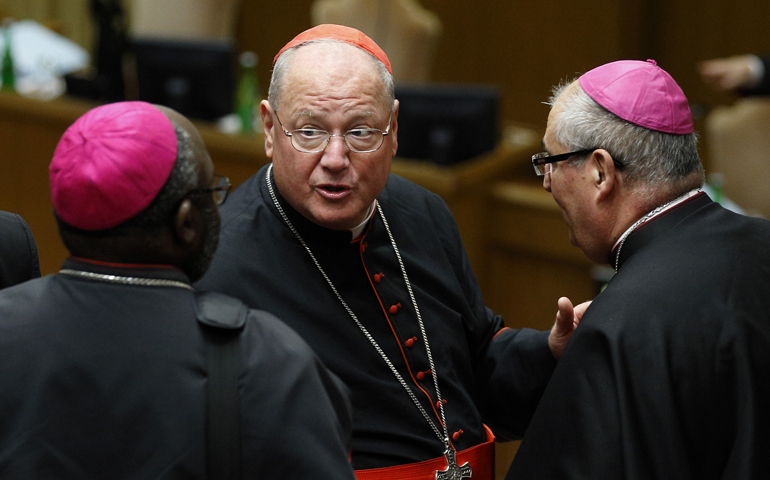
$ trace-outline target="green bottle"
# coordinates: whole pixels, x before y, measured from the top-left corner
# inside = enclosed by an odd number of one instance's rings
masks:
[[[15,79],[14,66],[11,51],[11,22],[7,20],[3,24],[4,38],[4,50],[2,64],[2,84],[0,88],[4,91],[15,91]]]
[[[237,92],[236,107],[241,126],[242,133],[250,134],[254,132],[254,124],[258,100],[260,100],[258,80],[256,70],[256,66],[258,62],[258,56],[253,51],[244,51],[239,57],[239,61],[241,69],[241,75]]]

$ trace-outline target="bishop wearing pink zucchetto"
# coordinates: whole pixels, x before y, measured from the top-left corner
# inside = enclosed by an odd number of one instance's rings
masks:
[[[62,240],[71,254],[57,273],[0,291],[0,478],[111,479],[355,479],[348,457],[351,417],[347,391],[296,333],[268,312],[250,310],[240,301],[218,293],[197,291],[191,284],[205,273],[217,244],[220,222],[217,206],[225,201],[230,185],[226,178],[215,174],[213,164],[197,129],[189,120],[171,109],[142,102],[119,102],[91,109],[66,130],[55,151],[49,169],[52,204]]]
[[[616,273],[584,314],[551,379],[506,478],[513,480],[548,479],[770,479],[770,294],[770,221],[743,216],[724,209],[700,190],[705,173],[698,157],[693,124],[686,97],[673,78],[653,60],[607,63],[554,90],[543,143],[547,151],[533,156],[535,170],[559,206],[569,229],[569,240],[596,263],[609,264]]]

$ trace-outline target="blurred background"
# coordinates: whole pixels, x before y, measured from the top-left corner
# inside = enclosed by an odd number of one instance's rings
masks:
[[[654,59],[678,81],[693,104],[707,108],[731,102],[732,97],[710,91],[699,78],[695,64],[701,60],[747,52],[770,53],[770,36],[764,30],[766,19],[770,18],[770,3],[759,0],[594,0],[554,1],[480,0],[472,3],[420,0],[417,4],[440,21],[440,33],[432,43],[427,79],[437,82],[487,84],[497,86],[501,92],[501,118],[543,125],[546,108],[540,102],[547,98],[551,85],[604,63],[619,59]],[[294,0],[290,2],[270,2],[259,0],[195,0],[173,1],[125,0],[112,2],[92,0],[0,0],[0,14],[20,20],[33,19],[51,28],[85,48],[93,55],[98,27],[92,13],[92,3],[121,5],[126,30],[135,29],[141,36],[164,34],[170,37],[232,37],[239,51],[254,51],[261,60],[257,66],[259,85],[266,91],[272,57],[293,36],[312,25],[313,0]],[[383,13],[390,2],[364,2],[379,4]],[[394,23],[396,17],[383,20]]]
[[[541,149],[551,87],[604,63],[621,59],[654,59],[680,83],[690,102],[713,197],[752,215],[770,217],[770,188],[765,174],[770,147],[770,102],[763,96],[748,97],[710,89],[698,74],[699,61],[747,53],[770,54],[770,34],[766,33],[770,2],[759,0],[591,0],[556,1],[480,0],[471,3],[430,0],[294,0],[290,2],[243,0],[0,0],[3,34],[0,39],[3,66],[0,117],[0,209],[23,215],[38,242],[42,274],[56,273],[67,253],[59,240],[50,205],[47,168],[60,135],[80,115],[97,104],[125,99],[142,99],[171,106],[195,119],[219,173],[229,176],[236,186],[267,162],[258,119],[258,101],[267,94],[273,55],[296,34],[318,23],[341,23],[359,28],[376,40],[392,60],[400,105],[399,154],[393,163],[393,171],[441,195],[452,210],[488,305],[505,316],[508,326],[550,328],[559,296],[569,295],[576,303],[594,297],[612,272],[593,265],[569,241],[561,213],[532,170],[529,157]],[[498,448],[498,478],[502,478],[516,449],[516,442]]]

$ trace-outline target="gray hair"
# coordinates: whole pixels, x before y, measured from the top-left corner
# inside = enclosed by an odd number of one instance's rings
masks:
[[[318,39],[301,43],[283,52],[278,58],[273,68],[268,93],[268,100],[272,108],[277,111],[281,93],[285,87],[284,81],[293,57],[298,49],[304,46],[315,44],[334,44],[351,45],[346,42],[335,39]],[[369,52],[362,50],[371,58],[375,65],[381,78],[384,88],[382,94],[392,110],[395,99],[394,83],[392,75],[381,61]]]
[[[606,149],[621,165],[623,177],[629,185],[633,185],[647,202],[656,202],[661,194],[668,196],[677,196],[703,184],[704,171],[698,155],[696,134],[677,135],[651,130],[628,122],[605,109],[585,93],[579,85],[565,93],[565,88],[574,82],[570,81],[554,88],[548,103],[552,108],[557,99],[561,100],[561,111],[555,115],[551,126],[555,135],[555,140],[570,151],[598,148]],[[584,161],[584,157],[575,161],[579,166]]]

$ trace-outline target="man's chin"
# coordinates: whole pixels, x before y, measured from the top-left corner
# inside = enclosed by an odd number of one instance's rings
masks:
[[[311,211],[309,216],[305,215],[308,220],[322,227],[332,230],[344,231],[353,229],[363,221],[367,210],[361,212],[357,211],[352,213],[347,209],[331,209],[327,208],[320,211]]]

